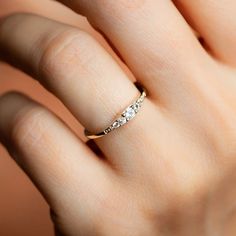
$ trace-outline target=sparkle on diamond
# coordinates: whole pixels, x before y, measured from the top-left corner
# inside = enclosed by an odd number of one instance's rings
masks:
[[[129,120],[131,119],[135,116],[135,112],[133,108],[131,107],[129,107],[125,112],[124,114],[128,121]]]

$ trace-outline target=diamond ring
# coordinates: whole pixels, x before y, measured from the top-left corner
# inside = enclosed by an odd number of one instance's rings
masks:
[[[127,123],[136,116],[142,105],[147,94],[146,95],[146,90],[140,85],[137,83],[135,83],[136,86],[140,92],[141,93],[137,100],[136,100],[124,110],[118,118],[114,120],[110,126],[109,126],[104,130],[103,131],[96,134],[90,133],[86,128],[84,131],[85,136],[90,139],[94,139],[99,138],[105,135],[106,135],[115,129],[116,129],[122,126]]]

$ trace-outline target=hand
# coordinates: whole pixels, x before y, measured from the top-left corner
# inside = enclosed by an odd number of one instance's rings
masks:
[[[135,77],[148,90],[148,96],[136,117],[126,125],[95,141],[102,154],[97,154],[92,148],[79,138],[57,117],[41,105],[18,93],[8,93],[0,99],[0,131],[2,141],[17,162],[26,172],[45,197],[52,210],[52,216],[57,231],[65,235],[119,235],[220,235],[233,215],[235,207],[231,198],[233,186],[230,181],[235,180],[234,171],[236,164],[236,85],[234,64],[236,64],[234,38],[236,22],[230,22],[236,5],[233,1],[226,6],[221,2],[215,3],[200,1],[197,6],[186,0],[176,2],[179,12],[171,2],[165,0],[135,1],[95,1],[63,0],[65,4],[87,17],[93,26],[105,34],[112,46],[125,62]],[[139,94],[133,83],[131,73],[124,70],[118,57],[111,55],[89,34],[80,29],[38,16],[27,14],[16,14],[2,20],[0,28],[0,53],[2,58],[35,77],[64,103],[84,127],[93,132],[101,131],[112,121],[115,116],[134,100]],[[204,49],[182,16],[180,11],[205,40]],[[217,9],[226,8],[227,14],[220,14]]]

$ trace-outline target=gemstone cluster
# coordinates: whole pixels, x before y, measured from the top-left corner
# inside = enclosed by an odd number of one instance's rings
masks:
[[[104,133],[107,134],[113,130],[122,126],[135,117],[135,116],[138,112],[141,107],[145,97],[146,97],[146,93],[144,91],[140,96],[134,103],[127,107],[123,113],[106,129],[105,129]]]

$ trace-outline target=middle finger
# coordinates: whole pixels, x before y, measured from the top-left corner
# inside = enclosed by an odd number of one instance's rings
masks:
[[[74,10],[86,16],[92,24],[106,35],[120,53],[124,60],[140,82],[147,88],[151,97],[161,103],[176,104],[176,97],[170,95],[175,95],[183,83],[189,83],[189,77],[193,75],[197,66],[197,62],[204,63],[207,55],[200,45],[192,31],[182,16],[170,0],[137,0],[129,1],[123,0],[119,1],[99,0],[57,0],[69,6]]]

